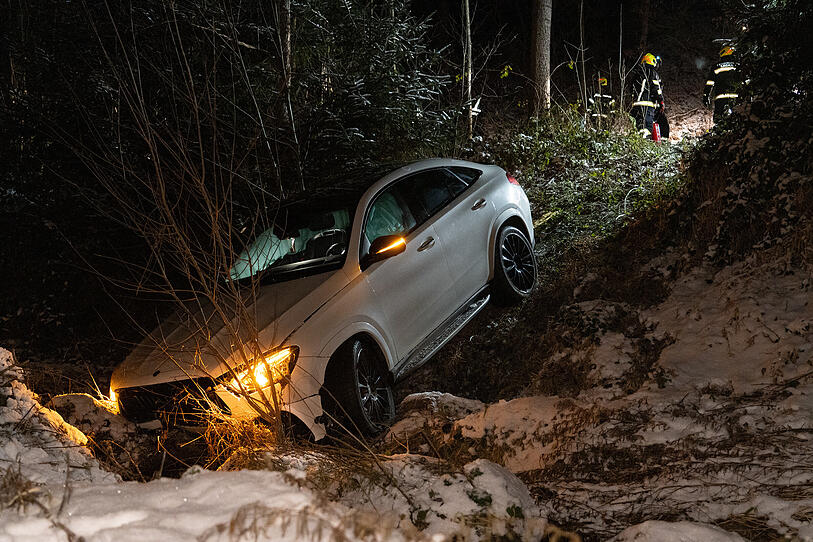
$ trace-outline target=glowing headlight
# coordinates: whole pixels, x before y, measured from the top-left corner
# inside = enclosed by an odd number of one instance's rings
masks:
[[[243,369],[237,371],[235,376],[231,381],[230,386],[235,390],[254,390],[266,388],[270,385],[282,382],[291,372],[296,362],[298,351],[297,347],[288,347],[281,350],[273,351],[265,354],[260,358],[251,362]]]
[[[119,414],[119,410],[118,399],[116,391],[110,386],[109,392],[108,401],[103,401],[102,404],[104,408],[111,412],[115,414]]]

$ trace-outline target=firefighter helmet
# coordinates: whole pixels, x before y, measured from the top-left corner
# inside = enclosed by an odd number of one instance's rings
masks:
[[[598,81],[599,86],[607,86],[608,84],[607,79],[604,77],[600,77],[599,76]]]
[[[725,46],[720,50],[719,55],[721,57],[729,56],[735,53],[735,48],[732,46]]]
[[[641,62],[643,64],[648,64],[656,68],[657,60],[656,56],[650,53],[647,53],[642,57]]]

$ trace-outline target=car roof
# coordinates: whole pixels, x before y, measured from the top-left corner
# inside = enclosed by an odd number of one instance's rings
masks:
[[[483,167],[483,165],[456,159],[432,158],[407,163],[387,162],[345,170],[339,173],[327,175],[321,179],[320,185],[315,188],[294,194],[281,202],[280,207],[307,205],[315,210],[320,208],[322,203],[331,207],[344,203],[351,205],[358,202],[366,191],[373,187],[379,188],[398,178],[427,169],[442,167],[464,166],[469,167]]]
[[[372,166],[367,166],[344,170],[338,173],[328,174],[319,179],[318,185],[313,188],[293,194],[280,203],[280,207],[295,206],[306,203],[317,205],[320,200],[332,205],[336,204],[358,202],[364,192],[382,178],[390,173],[403,167],[404,163],[382,163]]]

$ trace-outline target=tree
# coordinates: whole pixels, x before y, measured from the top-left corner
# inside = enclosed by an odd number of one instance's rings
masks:
[[[473,115],[472,92],[472,43],[471,26],[470,5],[469,0],[463,0],[462,5],[463,30],[464,38],[464,75],[463,79],[465,104],[467,104],[466,108],[467,130],[467,139],[470,140],[473,135]]]
[[[535,91],[534,110],[535,114],[539,115],[541,111],[549,109],[551,104],[550,77],[550,51],[552,8],[552,0],[537,0],[534,5],[534,37],[533,41],[534,53],[534,87]]]
[[[621,5],[621,16],[624,22],[624,26],[623,30],[624,34],[623,39],[624,54],[628,59],[634,59],[638,56],[644,53],[648,43],[648,38],[650,11],[650,0],[625,0]]]

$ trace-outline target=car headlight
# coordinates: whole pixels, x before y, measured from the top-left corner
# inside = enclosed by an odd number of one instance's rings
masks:
[[[254,391],[283,382],[290,374],[296,364],[298,353],[298,348],[293,346],[268,352],[244,366],[235,370],[234,375],[230,382],[230,388],[234,391]]]

